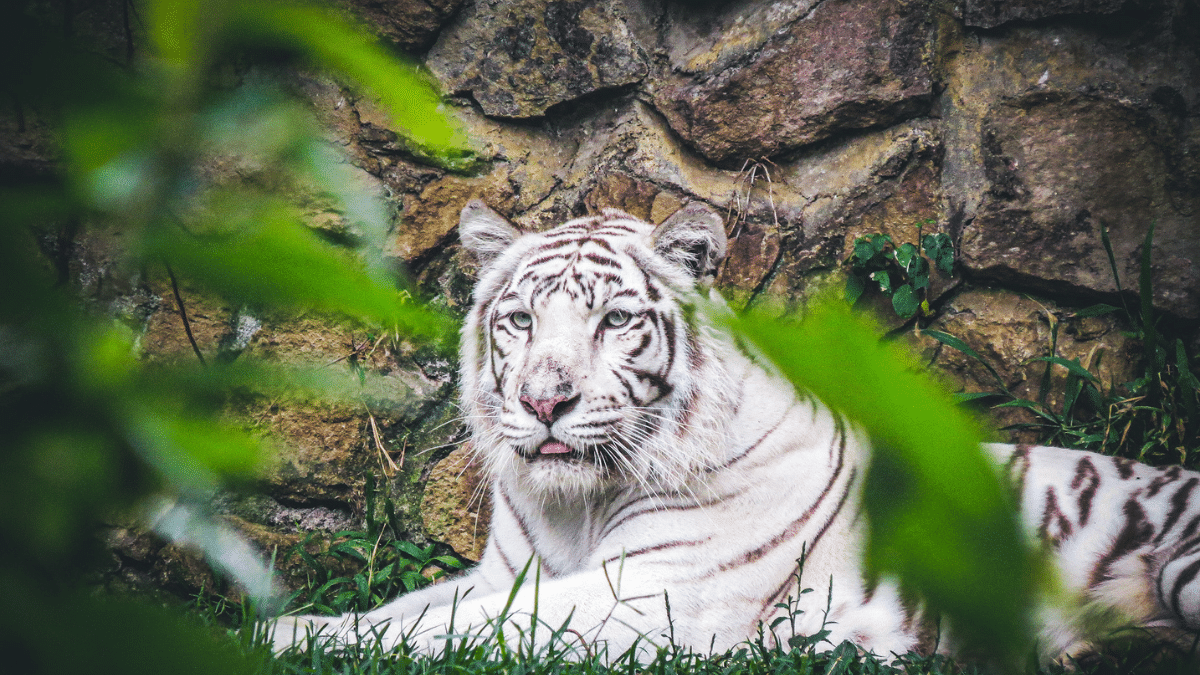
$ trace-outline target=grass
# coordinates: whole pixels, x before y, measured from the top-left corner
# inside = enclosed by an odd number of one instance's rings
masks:
[[[392,651],[371,640],[329,651],[313,640],[279,654],[272,654],[261,623],[254,623],[251,611],[243,607],[233,628],[225,628],[228,640],[236,644],[262,675],[380,675],[392,673],[442,675],[674,675],[678,674],[701,675],[980,675],[997,671],[981,664],[955,661],[941,654],[926,655],[913,652],[887,659],[863,653],[851,643],[833,644],[826,639],[827,631],[780,641],[768,638],[760,627],[759,635],[724,653],[705,654],[679,646],[666,634],[666,645],[650,651],[631,651],[612,657],[604,653],[581,653],[560,639],[535,648],[523,641],[515,649],[492,638],[454,637],[436,654],[416,654],[403,646]],[[1080,659],[1040,666],[1031,662],[1025,671],[1031,675],[1167,675],[1195,673],[1200,666],[1195,651],[1133,630],[1112,635],[1100,652]],[[202,616],[223,609],[220,602],[209,606],[195,606]],[[222,629],[211,617],[206,622],[216,632]],[[514,619],[508,624],[510,633],[521,628]],[[555,632],[558,639],[564,635],[565,627]]]
[[[316,542],[316,533],[311,533],[285,554],[285,560],[296,557],[306,566],[308,574],[305,586],[294,593],[285,604],[293,607],[293,613],[313,613],[329,615],[371,611],[401,593],[419,589],[450,572],[463,569],[464,563],[455,556],[437,553],[438,545],[432,544],[422,547],[396,537],[403,530],[390,497],[385,496],[381,508],[377,509],[378,494],[373,476],[368,474],[365,487],[366,531],[338,531],[319,553],[310,552]]]

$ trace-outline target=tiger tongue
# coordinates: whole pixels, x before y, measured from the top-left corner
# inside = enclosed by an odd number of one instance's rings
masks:
[[[540,454],[561,454],[568,453],[572,450],[568,446],[558,441],[550,440],[540,446],[538,450]]]

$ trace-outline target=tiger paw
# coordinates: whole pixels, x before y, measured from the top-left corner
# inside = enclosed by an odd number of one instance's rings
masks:
[[[310,644],[317,645],[324,649],[329,648],[344,631],[339,629],[345,622],[345,617],[325,617],[312,615],[281,616],[268,626],[268,636],[271,640],[273,652],[279,653],[293,647],[298,647]]]

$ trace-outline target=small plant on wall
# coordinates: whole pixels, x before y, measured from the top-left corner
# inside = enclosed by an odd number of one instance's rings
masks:
[[[846,289],[846,300],[851,303],[856,303],[872,285],[877,286],[882,294],[889,298],[896,314],[906,320],[920,313],[925,318],[932,314],[928,297],[931,273],[934,268],[946,278],[953,274],[954,252],[950,236],[945,233],[918,235],[920,244],[906,243],[897,246],[889,235],[878,233],[856,238],[853,251],[846,262],[849,268]],[[934,221],[927,221],[921,225],[931,225]]]

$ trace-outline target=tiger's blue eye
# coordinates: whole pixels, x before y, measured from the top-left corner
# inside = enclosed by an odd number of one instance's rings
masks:
[[[522,311],[517,311],[510,314],[509,317],[514,326],[520,329],[526,329],[530,327],[532,323],[532,317],[529,313]]]
[[[621,327],[627,324],[632,317],[632,314],[623,310],[612,310],[605,315],[604,320],[605,325],[615,328]]]

